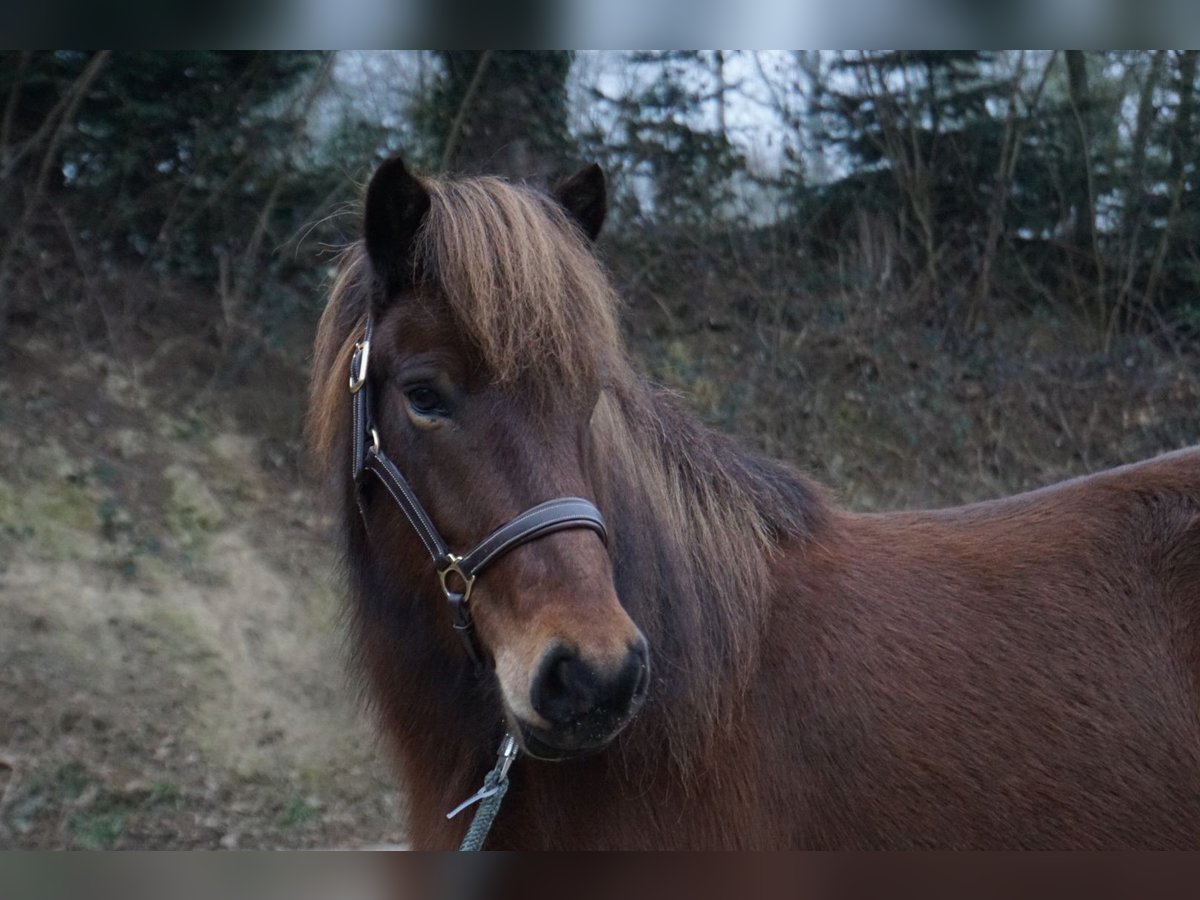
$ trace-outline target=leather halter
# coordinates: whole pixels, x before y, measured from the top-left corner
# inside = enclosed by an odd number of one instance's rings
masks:
[[[595,531],[607,545],[607,533],[600,511],[590,502],[577,496],[549,500],[528,509],[494,530],[467,553],[459,555],[452,552],[398,469],[382,449],[374,420],[368,372],[373,323],[368,317],[363,339],[357,344],[351,361],[349,386],[353,408],[352,472],[360,513],[367,524],[361,498],[368,472],[378,479],[404,515],[432,558],[444,594],[451,608],[454,628],[461,636],[469,656],[476,665],[481,665],[483,656],[474,633],[469,603],[476,578],[501,556],[525,543],[561,530],[583,528]]]

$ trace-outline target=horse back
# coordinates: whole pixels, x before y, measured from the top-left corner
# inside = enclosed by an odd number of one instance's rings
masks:
[[[942,568],[975,580],[1035,594],[1039,585],[1056,585],[1069,596],[1097,611],[1108,605],[1135,613],[1137,600],[1154,599],[1147,615],[1187,621],[1194,616],[1193,607],[1200,603],[1200,446],[1013,496],[942,510],[849,517],[852,529],[867,535],[884,533],[917,560],[935,554]],[[1051,604],[1052,595],[1041,598]]]

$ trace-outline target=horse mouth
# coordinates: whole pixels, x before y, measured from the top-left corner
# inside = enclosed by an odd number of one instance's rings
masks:
[[[544,761],[558,762],[584,758],[598,754],[607,747],[620,729],[609,734],[598,740],[592,739],[583,739],[572,736],[559,736],[521,722],[516,731],[518,741],[525,753],[533,758]]]

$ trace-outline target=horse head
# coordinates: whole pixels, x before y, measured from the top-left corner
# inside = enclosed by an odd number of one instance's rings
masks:
[[[467,603],[481,658],[493,666],[507,721],[527,752],[543,759],[562,759],[596,751],[609,743],[635,716],[649,687],[648,644],[618,598],[602,524],[558,527],[499,555],[469,583],[451,564],[443,573],[444,594],[435,575],[437,553],[411,521],[424,513],[449,550],[464,554],[495,529],[554,497],[597,498],[590,423],[604,386],[605,357],[619,348],[610,291],[589,246],[605,216],[605,183],[599,167],[586,168],[547,196],[491,178],[446,182],[416,178],[397,158],[382,164],[367,188],[364,226],[365,252],[370,271],[370,357],[360,363],[370,382],[370,441],[396,463],[420,512],[404,511],[378,483],[364,484],[360,503],[376,565],[437,608],[430,652],[462,654],[448,597]]]

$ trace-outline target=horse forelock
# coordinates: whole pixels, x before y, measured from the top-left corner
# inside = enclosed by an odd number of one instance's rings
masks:
[[[527,390],[564,392],[598,385],[621,351],[617,319],[618,298],[586,238],[557,203],[537,191],[492,176],[453,180],[425,179],[431,198],[431,209],[418,235],[415,250],[416,270],[435,285],[442,301],[495,380],[520,383]]]
[[[414,267],[426,296],[444,304],[454,322],[496,382],[516,382],[533,396],[595,389],[623,359],[616,314],[620,302],[586,238],[553,199],[532,189],[485,176],[458,180],[421,179],[431,196],[431,206],[413,247]],[[361,240],[344,251],[315,342],[308,426],[309,443],[320,470],[328,475],[348,437],[349,400],[344,391],[352,349],[362,332],[374,286],[370,263]]]

